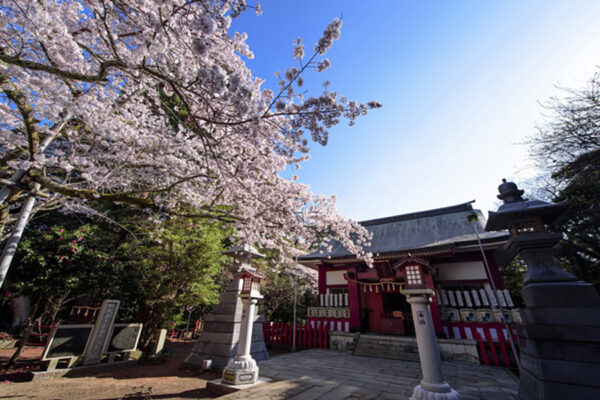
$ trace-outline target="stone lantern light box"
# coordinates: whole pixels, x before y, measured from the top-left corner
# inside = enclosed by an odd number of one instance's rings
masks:
[[[249,298],[262,299],[263,297],[260,293],[260,281],[265,278],[259,273],[247,270],[243,270],[237,277],[238,279],[242,280],[242,288],[239,297],[244,298]]]
[[[421,287],[424,283],[420,264],[412,264],[405,267],[406,279],[407,286],[415,287],[417,286]]]
[[[394,264],[393,268],[396,269],[404,268],[405,284],[405,289],[427,289],[427,284],[425,276],[429,268],[429,261],[420,258],[409,255],[409,256]]]

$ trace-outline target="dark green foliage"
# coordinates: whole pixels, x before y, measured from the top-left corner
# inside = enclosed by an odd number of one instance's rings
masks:
[[[149,221],[140,225],[138,229],[140,236],[137,241],[132,241],[124,244],[119,248],[125,257],[132,260],[131,266],[139,270],[143,278],[141,291],[142,301],[139,318],[145,323],[144,335],[148,340],[156,329],[169,326],[186,317],[185,305],[210,305],[218,303],[220,290],[218,279],[226,262],[226,258],[223,254],[223,244],[228,232],[217,223],[209,223],[192,219],[166,219],[159,224]],[[143,347],[148,344],[143,342]]]
[[[565,233],[565,238],[558,247],[556,255],[563,266],[579,278],[595,284],[600,284],[600,73],[596,73],[586,88],[577,91],[569,90],[566,98],[552,98],[547,107],[554,113],[548,123],[539,128],[539,132],[532,142],[532,154],[549,177],[542,190],[552,194],[552,201],[569,200],[570,206],[550,229]]]
[[[108,298],[121,300],[118,321],[141,322],[145,325],[142,337],[142,348],[149,344],[151,336],[157,328],[170,328],[187,321],[186,305],[196,306],[193,322],[218,301],[221,287],[225,286],[228,275],[222,272],[227,259],[221,254],[230,231],[220,224],[193,218],[150,219],[129,208],[114,208],[106,211],[116,223],[108,223],[100,218],[92,220],[58,214],[51,214],[31,224],[19,248],[7,281],[12,292],[27,295],[40,304],[31,317],[33,321],[41,317],[43,323],[54,323],[58,319],[67,317],[74,300],[83,297],[87,303],[97,304]]]
[[[22,241],[15,258],[15,263],[8,276],[11,290],[27,295],[36,300],[40,299],[42,305],[33,319],[42,318],[44,323],[54,323],[59,313],[67,310],[64,306],[79,296],[85,296],[91,299],[117,298],[122,300],[124,304],[135,304],[137,274],[117,258],[114,247],[118,238],[113,232],[106,231],[97,225],[86,224],[75,227],[70,224],[49,226],[37,223],[34,228],[29,230]],[[134,310],[125,308],[120,313],[121,318],[131,318]]]
[[[317,306],[317,284],[316,277],[309,272],[304,266],[298,266],[295,270],[293,266],[283,267],[279,264],[279,254],[275,251],[263,249],[260,251],[267,256],[260,266],[260,271],[266,277],[261,284],[261,293],[265,298],[259,302],[259,313],[265,316],[266,321],[289,322],[293,322],[294,288],[294,278],[296,275],[297,293],[297,322],[301,322],[306,320],[308,307]]]
[[[526,272],[526,267],[522,259],[518,256],[509,263],[509,264],[502,268],[501,273],[504,284],[504,288],[509,291],[515,307],[524,307],[521,291]]]

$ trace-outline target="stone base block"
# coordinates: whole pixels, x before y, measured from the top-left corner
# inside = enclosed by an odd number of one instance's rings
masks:
[[[212,393],[220,396],[246,389],[254,387],[261,384],[273,382],[270,378],[259,377],[257,381],[253,384],[237,385],[231,385],[222,383],[220,379],[213,380],[208,382],[206,388]]]
[[[459,394],[455,390],[451,389],[447,392],[437,392],[424,389],[421,385],[418,385],[414,388],[412,396],[409,400],[460,400],[461,398]]]
[[[600,390],[596,387],[577,385],[561,382],[549,382],[540,380],[525,370],[521,370],[520,373],[519,399],[526,400],[537,400],[541,399],[548,400],[579,399],[584,400],[597,400],[600,396]]]
[[[258,373],[259,369],[255,361],[251,358],[235,358],[229,361],[226,368],[224,369],[221,382],[225,384],[236,385],[246,385],[255,383],[258,378]]]

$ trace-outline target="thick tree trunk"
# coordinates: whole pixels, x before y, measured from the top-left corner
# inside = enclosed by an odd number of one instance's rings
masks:
[[[11,298],[11,309],[13,316],[12,324],[11,325],[11,329],[19,328],[26,325],[30,314],[30,300],[28,296],[22,296]]]
[[[7,368],[9,368],[16,364],[21,354],[24,347],[28,340],[33,328],[33,321],[39,307],[43,296],[39,294],[35,304],[30,313],[27,319],[27,324],[22,335],[18,348],[12,356],[7,365]]]

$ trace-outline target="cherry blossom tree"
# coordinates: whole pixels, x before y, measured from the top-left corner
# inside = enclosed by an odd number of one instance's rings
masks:
[[[325,236],[341,242],[349,250],[368,260],[370,256],[360,249],[369,237],[362,227],[336,213],[335,198],[311,193],[308,186],[282,176],[282,170],[298,168],[309,158],[308,138],[325,146],[329,129],[345,118],[350,124],[379,103],[359,104],[325,88],[322,94],[310,97],[298,91],[308,70],[324,71],[331,63],[323,57],[340,34],[341,20],[332,21],[308,55],[301,39],[294,42],[293,56],[296,64],[281,74],[277,90],[261,89],[262,80],[253,76],[243,60],[254,57],[246,42],[246,33],[230,32],[230,21],[248,8],[244,0],[0,0],[0,184],[0,215],[3,239],[7,239],[0,268],[1,285],[23,230],[32,212],[47,207],[63,207],[72,211],[87,207],[92,202],[124,203],[165,214],[191,212],[194,216],[231,222],[240,240],[292,254],[298,243],[310,243]]]

